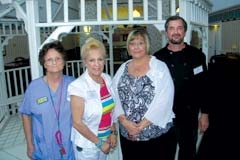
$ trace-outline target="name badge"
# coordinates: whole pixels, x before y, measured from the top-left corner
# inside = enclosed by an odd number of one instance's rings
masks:
[[[41,104],[48,101],[48,98],[46,97],[42,97],[38,99],[37,100],[37,104]]]
[[[98,96],[96,92],[97,91],[88,91],[87,94],[87,98],[90,99],[96,99]]]
[[[203,65],[199,66],[195,68],[194,68],[193,72],[194,70],[194,75],[199,74],[197,73],[203,72],[203,67],[201,66]]]

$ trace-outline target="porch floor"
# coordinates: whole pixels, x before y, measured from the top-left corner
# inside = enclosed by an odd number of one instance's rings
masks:
[[[26,154],[26,145],[22,123],[21,117],[17,114],[15,115],[10,117],[3,128],[0,129],[0,159],[3,160],[27,160],[28,158]]]

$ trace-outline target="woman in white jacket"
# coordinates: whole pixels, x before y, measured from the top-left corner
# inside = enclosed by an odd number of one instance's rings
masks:
[[[174,135],[172,129],[174,114],[172,110],[174,93],[174,89],[173,82],[166,64],[159,60],[158,60],[153,56],[149,55],[149,39],[146,31],[138,29],[133,31],[128,35],[127,42],[127,48],[128,52],[132,58],[120,66],[113,79],[113,88],[114,90],[116,107],[114,112],[120,123],[120,139],[122,152],[124,160],[141,159],[144,157],[148,157],[148,159],[154,159],[169,160],[172,155],[168,155],[168,150],[176,148],[164,140],[168,137]]]
[[[79,77],[69,85],[68,90],[68,98],[71,103],[71,107],[73,123],[71,139],[72,140],[75,153],[76,160],[106,160],[109,152],[115,148],[117,144],[117,132],[112,112],[115,105],[111,91],[110,93],[111,78],[107,73],[103,73],[104,65],[106,54],[106,50],[103,43],[93,38],[89,38],[86,42],[82,47],[81,52],[81,57],[83,60],[86,67],[86,71]]]

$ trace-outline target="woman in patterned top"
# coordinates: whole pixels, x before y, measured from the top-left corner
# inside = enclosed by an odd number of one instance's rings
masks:
[[[116,129],[115,124],[113,121],[112,112],[115,105],[112,95],[110,91],[111,78],[107,73],[103,73],[104,65],[106,54],[106,50],[104,46],[100,41],[93,38],[89,38],[82,47],[81,52],[81,57],[83,60],[86,67],[86,71],[79,77],[69,85],[68,90],[68,100],[70,100],[72,113],[73,125],[71,139],[73,141],[73,145],[75,153],[75,158],[78,160],[106,160],[107,156],[111,149],[115,148],[117,144]]]
[[[127,48],[128,52],[132,58],[121,65],[113,79],[113,87],[116,100],[116,106],[114,112],[120,123],[120,139],[122,152],[124,160],[141,159],[144,157],[148,157],[148,159],[159,159],[164,160],[171,159],[172,155],[167,155],[166,151],[175,147],[165,141],[166,137],[174,135],[172,129],[174,114],[172,110],[173,103],[174,89],[173,82],[168,69],[165,64],[149,54],[149,37],[144,29],[136,29],[129,34],[127,40]]]

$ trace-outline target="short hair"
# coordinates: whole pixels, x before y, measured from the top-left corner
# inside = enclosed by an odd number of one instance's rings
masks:
[[[39,63],[43,66],[45,62],[45,59],[44,58],[47,53],[49,49],[54,49],[58,52],[59,52],[65,62],[67,59],[66,50],[64,48],[61,42],[57,40],[55,41],[54,41],[44,44],[42,48],[40,49],[39,54],[39,58],[38,56]]]
[[[106,58],[106,49],[103,43],[100,41],[94,38],[90,37],[91,38],[88,38],[83,46],[82,45],[81,52],[81,59],[84,59],[85,60],[88,55],[90,50],[93,49],[100,49],[102,53],[104,58]]]
[[[173,15],[175,16],[171,16],[166,20],[165,24],[164,28],[165,26],[165,31],[167,31],[169,24],[170,21],[181,20],[183,24],[184,30],[186,32],[188,27],[187,24],[187,23],[184,18],[181,17],[177,15]]]
[[[145,29],[141,28],[137,28],[139,29],[135,29],[130,32],[127,39],[127,48],[128,52],[129,52],[128,48],[131,41],[133,40],[138,36],[144,37],[143,38],[145,42],[147,47],[146,46],[147,50],[146,51],[149,55],[150,41],[148,34]]]

